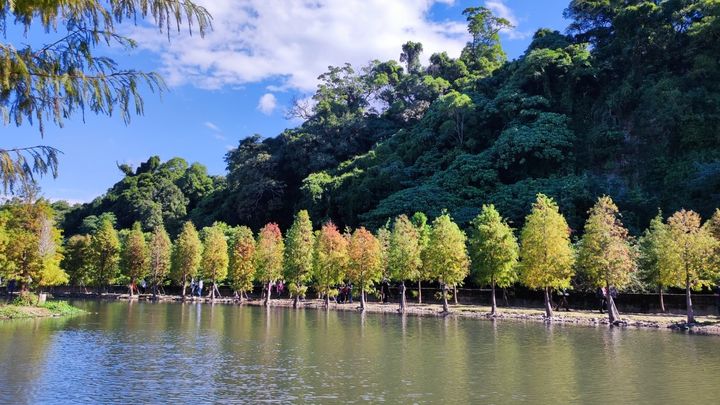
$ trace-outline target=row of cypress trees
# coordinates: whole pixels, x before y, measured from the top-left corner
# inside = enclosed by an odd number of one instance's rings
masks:
[[[278,280],[286,280],[295,307],[311,283],[327,305],[341,283],[350,282],[360,291],[360,308],[365,309],[366,296],[382,280],[396,280],[400,287],[399,311],[404,312],[407,306],[405,281],[418,282],[418,301],[422,303],[421,286],[422,281],[435,281],[441,286],[444,311],[448,311],[447,299],[451,288],[461,285],[471,274],[475,282],[492,287],[491,315],[498,313],[494,289],[520,283],[530,288],[544,291],[546,317],[553,316],[550,299],[551,291],[569,288],[576,273],[589,284],[609,291],[626,287],[637,270],[642,269],[642,277],[659,288],[662,305],[662,289],[671,286],[685,288],[687,297],[688,322],[695,322],[690,291],[712,284],[717,276],[720,226],[720,210],[704,225],[696,212],[683,210],[676,212],[665,223],[660,214],[640,238],[632,238],[622,223],[618,208],[609,196],[600,197],[590,211],[582,236],[573,243],[571,230],[553,199],[539,193],[518,236],[493,205],[484,205],[465,233],[445,212],[429,224],[424,214],[401,215],[373,233],[363,227],[342,232],[331,221],[315,231],[307,211],[299,211],[284,236],[276,223],[266,224],[256,235],[246,226],[233,227],[217,223],[198,232],[191,222],[186,222],[173,245],[163,227],[158,227],[149,235],[144,234],[138,224],[118,237],[109,221],[104,221],[90,238],[89,247],[105,246],[106,253],[94,252],[92,257],[107,259],[94,262],[93,277],[98,285],[111,282],[114,266],[118,265],[129,281],[131,295],[137,290],[137,279],[149,278],[154,295],[167,278],[182,286],[183,298],[190,279],[201,278],[213,283],[208,296],[215,299],[218,284],[224,280],[243,298],[256,282],[263,284],[266,305],[270,303],[272,286]],[[67,249],[75,268],[68,269],[74,281],[80,279],[77,254],[85,254],[71,237]],[[611,294],[607,294],[609,321],[616,324],[620,318]]]

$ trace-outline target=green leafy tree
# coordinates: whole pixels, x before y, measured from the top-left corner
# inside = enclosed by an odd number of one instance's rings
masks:
[[[348,260],[348,240],[340,233],[333,222],[328,222],[323,225],[315,239],[315,245],[314,264],[313,271],[318,293],[323,295],[326,309],[329,307],[329,301],[331,297],[336,295],[337,291],[334,287],[343,281],[347,270]]]
[[[427,221],[427,216],[421,212],[417,212],[412,216],[411,221],[417,230],[419,238],[418,243],[420,248],[421,260],[422,262],[423,252],[428,247],[430,232],[431,231],[430,226]],[[418,271],[416,280],[418,284],[418,303],[422,305],[422,281],[430,280],[431,276],[423,262],[421,266]]]
[[[443,309],[445,313],[449,312],[447,300],[448,288],[462,283],[469,273],[469,259],[466,246],[466,238],[465,234],[452,219],[448,214],[442,214],[433,221],[428,246],[425,251],[423,261],[433,276],[442,285]]]
[[[422,265],[420,239],[419,231],[405,215],[401,215],[395,220],[389,242],[388,263],[390,274],[392,279],[400,282],[400,293],[399,312],[404,312],[406,307],[406,292],[405,281],[418,279],[420,269]]]
[[[71,285],[85,288],[93,282],[93,271],[90,257],[91,235],[74,235],[66,241],[64,250],[65,254],[61,266],[69,274],[69,281]]]
[[[494,16],[491,10],[485,7],[469,7],[463,11],[468,23],[468,30],[471,35],[472,39],[462,51],[461,59],[473,70],[477,71],[478,74],[481,78],[487,76],[504,63],[506,56],[501,47],[499,35],[500,31],[504,29],[512,28],[512,24],[507,19]]]
[[[170,35],[171,30],[185,24],[192,30],[195,26],[201,35],[210,27],[210,17],[205,9],[187,0],[111,0],[106,2],[53,0],[49,1],[17,1],[3,2],[0,8],[3,29],[8,21],[23,27],[28,34],[38,24],[46,31],[57,35],[60,39],[52,38],[52,42],[35,47],[0,41],[0,113],[6,125],[12,123],[19,126],[26,121],[38,123],[42,135],[47,119],[62,127],[63,120],[78,111],[83,113],[87,110],[97,114],[108,115],[118,112],[127,123],[133,111],[139,114],[143,113],[142,84],[153,91],[166,88],[159,75],[121,67],[99,49],[103,46],[135,48],[136,42],[122,34],[116,25],[126,20],[137,22],[151,17],[160,29]],[[0,149],[0,180],[7,191],[19,184],[33,183],[35,175],[41,175],[51,172],[56,176],[58,150],[47,146],[38,146],[18,149]]]
[[[419,73],[422,67],[420,60],[420,56],[423,51],[423,47],[421,43],[409,41],[402,45],[402,52],[400,56],[400,62],[405,62],[408,74],[415,74]]]
[[[198,233],[194,225],[190,220],[183,224],[182,230],[176,239],[172,252],[171,263],[171,278],[176,282],[182,286],[182,298],[185,299],[186,295],[186,289],[188,282],[188,278],[195,278],[198,274],[202,258],[203,246]]]
[[[477,215],[471,223],[470,237],[468,242],[471,260],[471,270],[476,282],[484,285],[491,284],[491,315],[495,315],[497,311],[496,297],[495,286],[507,287],[513,284],[517,279],[517,265],[519,253],[519,246],[512,229],[508,224],[506,219],[502,218],[493,205],[483,205],[481,212]]]
[[[275,223],[268,223],[259,231],[256,249],[256,277],[262,284],[266,290],[264,305],[269,306],[271,301],[271,296],[272,284],[281,278],[284,262],[284,252],[285,248],[283,238],[279,226]]]
[[[311,221],[307,210],[301,210],[296,214],[294,222],[287,232],[285,240],[285,261],[284,276],[289,285],[290,292],[294,298],[293,303],[293,307],[297,307],[299,298],[305,296],[307,288],[305,284],[312,275],[313,258],[314,248],[314,236]]]
[[[373,284],[380,280],[382,273],[383,262],[381,242],[371,233],[362,227],[355,230],[353,233],[348,246],[348,258],[347,277],[356,287],[360,289],[360,306],[361,310],[365,310],[365,292],[372,288]]]
[[[92,235],[90,247],[90,252],[91,260],[94,271],[93,278],[99,293],[109,285],[117,277],[120,248],[120,243],[118,233],[114,227],[110,218],[104,218],[100,223],[97,229]]]
[[[672,269],[666,260],[665,249],[671,248],[674,243],[668,230],[667,226],[663,221],[661,212],[656,217],[652,219],[648,228],[640,238],[638,243],[639,249],[639,266],[642,280],[648,284],[657,287],[658,291],[660,308],[662,312],[666,311],[664,303],[663,293],[664,289],[673,284],[673,276]]]
[[[129,290],[131,298],[137,289],[136,284],[138,280],[142,279],[147,275],[148,269],[148,257],[149,251],[139,222],[136,222],[127,236],[121,251],[121,267],[125,274],[130,280]]]
[[[203,277],[213,283],[210,293],[211,300],[215,300],[216,292],[218,292],[217,283],[227,277],[229,261],[228,248],[226,237],[220,226],[218,224],[203,229],[203,249],[201,261],[201,268]]]
[[[151,284],[153,292],[153,297],[157,297],[159,288],[164,282],[170,271],[171,265],[171,260],[172,244],[168,234],[163,226],[157,226],[153,231],[150,243],[149,250],[150,257],[149,258]]]
[[[255,276],[256,269],[255,267],[256,243],[251,229],[242,225],[236,232],[231,250],[230,256],[229,279],[234,290],[238,292],[241,300],[246,296],[247,291],[251,291],[253,287],[253,280]]]
[[[471,98],[467,95],[453,90],[443,96],[438,100],[450,120],[444,125],[452,128],[452,132],[458,145],[462,147],[465,142],[465,131],[467,116],[471,114],[474,105]]]
[[[631,281],[631,274],[637,268],[637,256],[636,251],[633,247],[627,230],[619,219],[619,210],[610,197],[604,196],[599,198],[597,202],[589,211],[589,217],[585,225],[584,234],[579,245],[577,261],[578,266],[592,284],[597,287],[605,287],[609,322],[613,324],[620,320],[618,311],[611,293],[612,288],[621,289]]]
[[[520,235],[521,281],[530,289],[544,289],[545,314],[549,318],[553,316],[550,295],[551,288],[562,289],[569,288],[575,260],[573,248],[570,242],[570,228],[555,202],[550,198],[542,194],[538,194],[536,202],[533,204],[531,213],[527,216]]]
[[[677,287],[686,288],[687,323],[696,323],[692,304],[691,293],[692,289],[700,289],[711,284],[715,275],[713,257],[716,251],[718,243],[706,228],[701,226],[701,220],[700,215],[693,211],[688,211],[683,209],[673,214],[667,221],[667,231],[672,242],[665,245],[660,258],[667,266],[673,278],[673,285]]]

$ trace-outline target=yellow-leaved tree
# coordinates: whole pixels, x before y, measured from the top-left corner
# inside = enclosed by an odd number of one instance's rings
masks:
[[[493,205],[484,205],[481,211],[472,222],[469,242],[472,272],[477,283],[491,286],[491,315],[495,315],[497,311],[496,297],[495,286],[508,287],[517,280],[517,266],[519,251],[518,243],[512,229]]]
[[[289,291],[293,298],[293,307],[297,307],[299,299],[305,296],[307,289],[306,283],[309,279],[312,273],[314,246],[314,236],[311,221],[307,210],[301,210],[296,215],[292,225],[286,234],[285,243],[285,260],[284,275],[286,280],[289,284]]]
[[[227,277],[228,267],[229,261],[227,240],[220,224],[217,223],[210,227],[203,228],[203,240],[204,244],[201,262],[201,266],[203,277],[212,281],[210,296],[213,301],[218,292],[217,283]]]
[[[373,284],[380,280],[382,275],[383,263],[383,257],[382,248],[380,242],[372,233],[361,227],[353,232],[349,245],[348,250],[349,263],[347,269],[347,276],[360,290],[360,307],[363,311],[366,305],[365,294],[366,290],[372,288]]]
[[[186,295],[186,287],[188,283],[188,278],[193,278],[197,276],[201,264],[202,256],[203,246],[198,233],[193,223],[188,221],[183,224],[182,229],[176,240],[172,253],[171,278],[177,283],[182,285],[182,298],[185,299]]]
[[[462,283],[469,272],[469,259],[466,246],[466,238],[465,234],[452,219],[448,214],[443,214],[435,219],[432,223],[428,245],[423,254],[423,263],[433,278],[439,282],[442,288],[443,308],[444,314],[449,312],[447,300],[448,288]]]
[[[348,240],[340,233],[335,225],[331,222],[327,222],[322,227],[316,236],[313,273],[317,291],[324,296],[325,307],[329,308],[329,301],[331,297],[337,295],[336,285],[342,282],[346,272],[348,263]]]
[[[253,286],[252,282],[255,276],[255,252],[256,250],[255,241],[252,230],[245,226],[240,226],[236,231],[230,254],[229,277],[232,287],[239,295],[241,301],[247,297],[247,291],[251,291]]]
[[[545,315],[549,318],[553,316],[550,298],[550,291],[554,288],[558,289],[569,288],[575,260],[573,248],[570,242],[570,228],[555,202],[550,198],[542,194],[538,194],[536,201],[533,205],[531,213],[525,218],[525,223],[520,236],[520,277],[523,284],[532,289],[540,289],[544,290]]]
[[[589,212],[589,217],[585,225],[584,233],[579,245],[577,262],[579,268],[596,287],[605,287],[609,322],[613,324],[620,320],[612,292],[613,288],[620,289],[629,283],[631,273],[637,269],[637,256],[636,251],[631,245],[627,229],[623,225],[619,218],[619,210],[610,197],[604,196],[599,198],[597,202]]]
[[[420,234],[416,227],[406,215],[400,215],[395,220],[389,242],[388,259],[388,263],[390,274],[392,279],[400,282],[400,289],[399,312],[404,312],[406,305],[406,291],[405,280],[417,280],[419,276],[419,272],[422,265],[421,255]]]
[[[63,257],[61,247],[62,240],[61,233],[54,224],[54,211],[45,201],[41,200],[36,202],[27,202],[13,201],[3,206],[0,210],[0,222],[4,228],[0,242],[0,247],[4,250],[0,254],[3,263],[0,273],[4,278],[18,280],[21,285],[22,294],[33,288],[41,288],[68,283],[68,276],[60,267],[60,263]]]
[[[692,304],[691,291],[700,289],[711,284],[716,274],[714,267],[715,262],[714,257],[719,242],[712,236],[707,228],[701,226],[701,218],[698,213],[682,209],[671,216],[667,222],[668,237],[661,253],[661,261],[672,276],[673,286],[686,288],[687,323],[696,323]]]
[[[256,257],[256,277],[263,285],[266,289],[264,305],[269,306],[271,301],[272,284],[281,277],[284,264],[284,241],[279,226],[275,223],[268,223],[260,231],[258,235],[255,255]]]

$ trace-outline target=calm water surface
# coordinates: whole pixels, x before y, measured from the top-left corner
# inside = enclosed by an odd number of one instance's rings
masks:
[[[344,402],[437,403],[498,403],[517,402],[540,403],[717,403],[720,392],[720,338],[651,331],[551,326],[536,323],[498,322],[448,318],[423,318],[342,312],[197,304],[175,304],[75,302],[93,314],[63,319],[0,321],[0,403],[133,403],[279,402],[332,403]]]

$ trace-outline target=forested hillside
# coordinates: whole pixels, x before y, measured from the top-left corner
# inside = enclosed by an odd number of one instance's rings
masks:
[[[203,227],[217,220],[259,228],[272,220],[286,230],[298,209],[308,209],[316,225],[330,218],[340,226],[378,226],[399,214],[423,211],[433,218],[445,209],[464,226],[489,202],[519,228],[538,192],[554,197],[573,229],[581,229],[586,213],[600,195],[610,195],[623,212],[625,224],[637,235],[661,209],[670,213],[684,206],[709,217],[720,200],[720,2],[714,0],[574,0],[565,11],[570,23],[566,33],[539,29],[522,57],[508,62],[499,42],[499,31],[510,23],[479,7],[465,10],[471,39],[457,60],[444,53],[430,55],[429,65],[422,65],[422,43],[406,42],[397,61],[373,61],[359,70],[348,65],[332,67],[324,74],[310,104],[297,103],[291,112],[305,122],[272,138],[248,137],[226,155],[227,176],[211,178],[202,166],[175,159],[162,163],[155,157],[138,168],[121,167],[127,176],[100,198],[66,215],[66,236],[80,231],[84,217],[113,211],[121,228],[140,220],[149,230],[161,220],[172,234],[186,218]]]

